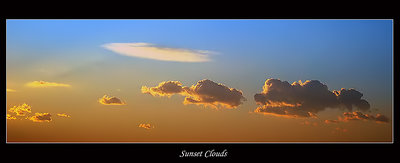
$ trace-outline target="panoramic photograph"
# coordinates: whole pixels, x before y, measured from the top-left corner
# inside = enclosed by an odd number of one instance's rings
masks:
[[[344,143],[393,143],[393,20],[389,19],[6,19],[6,105],[4,111],[6,115],[6,143]]]

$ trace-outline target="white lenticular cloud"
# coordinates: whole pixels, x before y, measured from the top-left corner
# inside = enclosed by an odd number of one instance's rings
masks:
[[[110,43],[103,45],[103,47],[116,53],[126,56],[144,58],[149,59],[166,61],[185,62],[207,62],[212,60],[208,56],[214,52],[204,50],[197,50],[185,49],[165,47],[156,46],[156,45],[148,43]]]

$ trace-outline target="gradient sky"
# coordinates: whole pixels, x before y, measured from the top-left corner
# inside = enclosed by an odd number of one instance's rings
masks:
[[[393,20],[7,20],[6,72],[7,88],[15,91],[7,91],[7,114],[14,116],[8,109],[27,103],[33,111],[27,116],[32,116],[36,113],[49,113],[53,116],[51,122],[36,122],[17,116],[15,120],[7,120],[7,142],[183,142],[275,142],[362,141],[392,141],[392,26]],[[291,83],[295,81],[317,80],[326,85],[330,91],[346,88],[353,88],[363,93],[362,98],[368,101],[372,108],[364,114],[375,115],[379,113],[388,117],[390,123],[376,123],[372,121],[353,121],[327,125],[324,120],[336,119],[346,111],[338,109],[327,109],[318,113],[318,118],[285,118],[254,113],[258,106],[254,100],[254,95],[261,92],[265,81],[270,77]],[[217,109],[196,105],[182,105],[184,97],[179,95],[169,97],[155,97],[141,92],[141,86],[154,87],[164,81],[180,81],[182,85],[190,87],[204,78],[242,91],[246,101],[234,109]],[[121,55],[103,46],[112,43],[147,43],[167,48],[209,51],[210,62],[174,62]],[[33,88],[25,84],[34,81],[43,81],[67,84],[71,87]],[[97,100],[105,95],[118,97],[124,101],[126,105],[103,105]],[[57,116],[58,113],[66,113],[70,118]],[[151,124],[152,128],[146,129],[140,124]]]

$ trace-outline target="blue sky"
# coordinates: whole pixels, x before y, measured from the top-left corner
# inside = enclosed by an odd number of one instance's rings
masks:
[[[84,60],[91,60],[100,56],[108,56],[109,52],[99,46],[108,43],[146,42],[171,47],[214,51],[220,53],[212,56],[215,64],[225,73],[240,77],[249,73],[259,80],[257,83],[262,84],[264,78],[274,77],[289,81],[316,79],[327,83],[330,89],[339,89],[343,87],[356,87],[366,92],[374,98],[383,97],[387,98],[391,88],[392,60],[392,20],[387,20],[7,20],[7,52],[20,52],[23,57],[29,59],[31,63],[44,58],[74,58],[78,57]],[[18,55],[8,55],[6,60],[11,62]]]

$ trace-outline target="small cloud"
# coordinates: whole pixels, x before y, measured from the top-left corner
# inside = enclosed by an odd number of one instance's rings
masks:
[[[14,107],[9,109],[10,112],[18,114],[16,115],[18,116],[25,116],[26,113],[31,113],[31,106],[27,105],[29,104],[24,103],[24,104],[18,106],[14,106]]]
[[[378,114],[377,114],[374,120],[376,121],[374,122],[381,123],[388,123],[389,122],[389,118],[384,115]]]
[[[103,97],[98,100],[98,102],[104,105],[126,105],[126,103],[119,99],[120,98],[105,95]]]
[[[32,81],[34,82],[30,82],[26,84],[26,86],[34,88],[38,88],[53,87],[72,87],[68,84],[65,84],[52,82],[40,81]]]
[[[70,116],[64,113],[58,113],[57,116],[61,117],[70,118]]]
[[[307,125],[317,126],[320,125],[316,122],[312,122],[305,120],[307,121],[305,121],[300,124]]]
[[[154,125],[148,124],[139,124],[138,128],[139,127],[141,128],[150,129],[155,128]]]
[[[389,122],[389,118],[381,114],[377,114],[376,116],[367,114],[363,114],[362,112],[347,112],[343,113],[344,118],[339,120],[346,122],[356,120],[371,120],[376,122],[377,123],[387,123]]]
[[[145,86],[142,86],[141,91],[141,92],[146,94],[150,94],[154,96],[167,96],[169,97],[173,95],[174,94],[181,93],[183,92],[182,83],[181,83],[178,81],[167,81],[163,82],[160,82],[158,86],[149,88]]]
[[[205,50],[198,50],[184,49],[167,47],[163,47],[148,43],[109,43],[102,46],[105,48],[112,51],[118,54],[126,56],[142,58],[157,60],[165,61],[186,62],[206,62],[210,61],[209,55],[213,53]]]
[[[7,87],[6,92],[16,92],[16,90],[12,89],[8,89]]]
[[[35,115],[31,117],[28,118],[28,119],[33,121],[34,122],[49,122],[53,119],[51,119],[51,114],[49,113],[35,113]]]
[[[17,118],[15,116],[11,116],[10,114],[7,114],[7,120],[15,120]]]
[[[242,101],[247,100],[243,96],[241,91],[234,88],[230,88],[222,84],[216,83],[207,79],[203,79],[205,80],[198,81],[196,85],[192,85],[191,87],[182,87],[182,84],[178,81],[171,81],[161,82],[158,86],[149,88],[145,86],[142,87],[142,93],[146,93],[155,96],[167,96],[169,97],[175,94],[179,94],[185,97],[184,104],[194,104],[199,105],[210,106],[217,109],[219,105],[220,106],[231,109],[231,108],[235,108],[241,104],[242,104]]]
[[[257,113],[261,113],[267,115],[271,115],[280,117],[293,118],[316,118],[316,115],[311,112],[308,112],[303,110],[296,107],[274,107],[263,105],[265,106],[257,107],[257,109],[253,112]]]
[[[334,124],[335,122],[335,124],[340,122],[337,120],[325,120],[324,122],[327,124]]]

